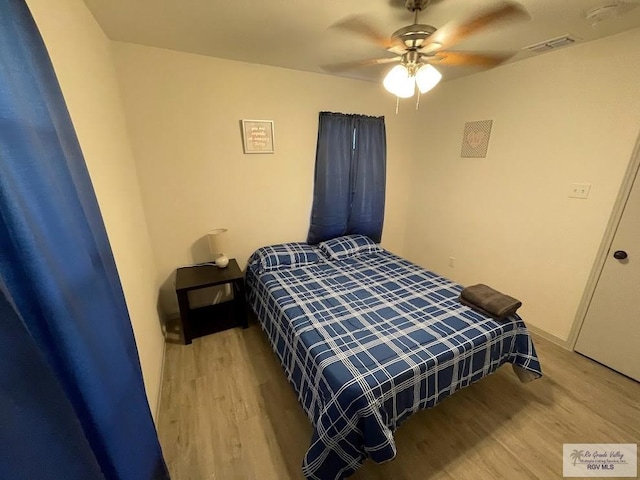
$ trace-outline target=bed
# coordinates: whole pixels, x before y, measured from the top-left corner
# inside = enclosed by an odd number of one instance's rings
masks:
[[[313,436],[302,467],[305,478],[325,480],[341,479],[353,474],[367,457],[376,462],[391,460],[396,454],[393,432],[414,412],[434,406],[457,390],[474,383],[509,362],[522,381],[541,377],[540,365],[530,336],[521,318],[516,315],[499,322],[462,305],[458,300],[461,286],[383,249],[365,237],[351,236],[323,242],[317,247],[301,243],[290,243],[260,248],[249,259],[246,275],[247,298],[314,428]]]

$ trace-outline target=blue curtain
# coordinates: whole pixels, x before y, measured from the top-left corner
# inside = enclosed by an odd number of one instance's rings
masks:
[[[169,478],[147,402],[132,329],[111,250],[86,166],[47,51],[24,0],[0,0],[0,315],[1,366],[0,371],[0,478],[86,480],[97,479],[140,480]]]
[[[378,243],[381,240],[384,216],[386,169],[386,138],[384,117],[373,117],[326,112],[321,112],[319,118],[314,185],[314,194],[310,225],[307,242],[313,244],[343,235],[352,234],[365,234]]]
[[[356,120],[354,146],[352,162],[350,201],[351,208],[347,226],[347,234],[364,234],[376,242],[380,242],[383,228],[385,197],[386,167],[386,136],[384,118],[358,116]]]

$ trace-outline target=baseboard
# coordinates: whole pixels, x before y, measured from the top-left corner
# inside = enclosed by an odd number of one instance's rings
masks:
[[[527,328],[530,332],[547,340],[567,350],[572,350],[569,343],[566,339],[562,339],[539,328],[531,325],[527,324]]]
[[[156,406],[155,411],[154,419],[157,427],[159,416],[161,404],[162,393],[164,377],[165,368],[166,348],[166,342],[162,341],[162,357],[160,377],[159,386],[157,394]]]

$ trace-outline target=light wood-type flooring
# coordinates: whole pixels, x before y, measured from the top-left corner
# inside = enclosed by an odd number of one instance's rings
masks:
[[[578,354],[572,353],[536,335],[534,339],[545,377],[527,384],[521,384],[509,365],[502,366],[497,372],[448,398],[435,408],[417,413],[404,423],[395,434],[398,456],[392,461],[379,465],[368,460],[350,480],[525,479],[562,479],[562,443],[640,443],[640,384]],[[163,451],[173,480],[224,480],[247,479],[274,480],[302,479],[301,462],[311,437],[312,428],[258,324],[253,320],[247,330],[233,329],[197,339],[189,346],[167,344],[158,426]]]

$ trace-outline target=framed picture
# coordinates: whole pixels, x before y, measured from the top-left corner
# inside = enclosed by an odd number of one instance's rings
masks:
[[[245,120],[241,120],[242,125],[243,145],[245,154],[267,154],[274,153],[274,122],[270,120]]]
[[[461,153],[461,157],[474,158],[486,158],[491,132],[492,124],[492,120],[467,122],[464,129]]]

